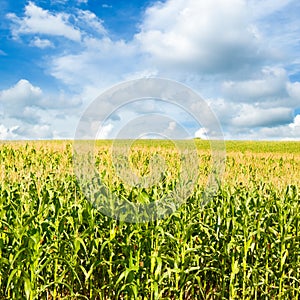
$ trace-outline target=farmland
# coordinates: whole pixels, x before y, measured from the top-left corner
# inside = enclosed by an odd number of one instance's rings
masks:
[[[203,203],[203,195],[210,172],[211,157],[209,143],[200,140],[195,142],[198,152],[199,177],[192,193],[178,210],[164,218],[142,223],[129,223],[111,218],[100,211],[87,200],[74,174],[72,143],[67,141],[3,142],[0,147],[0,299],[215,299],[299,299],[300,292],[300,142],[226,142],[226,168],[217,191],[208,202]],[[141,140],[132,146],[131,160],[132,166],[139,175],[147,174],[150,156],[156,152],[165,157],[167,167],[163,181],[148,187],[134,187],[124,184],[114,171],[110,150],[113,141],[98,141],[96,147],[96,166],[102,181],[113,194],[133,202],[158,200],[175,186],[179,163],[178,156],[171,142]]]

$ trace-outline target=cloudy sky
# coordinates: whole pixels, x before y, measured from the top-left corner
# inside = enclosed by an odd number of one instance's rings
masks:
[[[121,82],[139,78],[158,77],[172,79],[191,87],[206,101],[219,120],[226,139],[261,139],[300,140],[300,2],[296,0],[169,0],[162,1],[148,0],[45,0],[21,1],[0,0],[0,139],[44,139],[73,138],[81,116],[90,103],[103,92]],[[162,132],[174,132],[179,127],[174,120],[188,124],[189,135],[204,137],[210,130],[196,125],[187,114],[178,112],[176,108],[149,101],[143,105],[129,105],[122,110],[118,108],[114,113],[110,103],[103,103],[102,115],[111,114],[100,130],[99,137],[113,138],[116,134],[116,128],[122,128],[126,122],[136,119],[134,129],[143,124],[142,116],[159,111],[165,118],[159,127],[160,117],[156,123]]]

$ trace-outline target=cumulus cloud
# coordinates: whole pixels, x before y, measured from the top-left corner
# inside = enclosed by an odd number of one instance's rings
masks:
[[[18,39],[20,35],[29,34],[43,34],[53,36],[59,36],[75,41],[80,41],[81,37],[80,31],[73,26],[69,21],[71,15],[64,13],[52,13],[37,6],[33,2],[29,1],[25,8],[25,13],[24,17],[19,17],[12,13],[7,14],[7,18],[12,21],[13,25],[12,29],[12,33],[15,38]]]
[[[29,81],[22,79],[13,86],[5,90],[0,91],[0,117],[2,121],[1,136],[3,139],[42,138],[53,138],[70,137],[75,127],[81,112],[80,107],[82,102],[80,98],[74,96],[70,97],[63,93],[58,94],[54,96],[45,95],[41,88],[33,85]]]
[[[134,117],[130,120],[125,120],[127,121],[122,123],[117,124],[112,133],[113,138],[114,137],[123,139],[127,138],[131,138],[138,139],[147,137],[149,138],[153,138],[176,139],[183,139],[191,137],[191,133],[182,126],[182,124],[177,124],[176,121],[172,120],[172,117],[159,114],[146,114],[144,115],[139,115]]]
[[[269,54],[262,41],[259,31],[249,18],[248,9],[246,1],[238,0],[230,0],[226,1],[218,0],[207,1],[201,0],[170,0],[165,3],[158,2],[146,10],[144,21],[141,26],[141,32],[136,35],[136,39],[140,42],[143,50],[151,55],[153,60],[164,65],[168,65],[174,67],[186,68],[189,70],[204,72],[226,72],[243,68],[253,64],[257,64]]]
[[[291,82],[285,69],[281,68],[269,67],[262,70],[261,74],[257,74],[255,79],[240,81],[225,81],[222,85],[222,92],[227,101],[228,106],[232,102],[238,104],[244,103],[250,105],[255,105],[255,107],[259,107],[266,110],[278,108],[279,110],[285,106],[287,112],[290,109],[295,109],[299,106],[300,100],[300,82]],[[282,117],[285,118],[283,113]],[[254,114],[253,118],[255,118]]]
[[[289,127],[293,129],[298,131],[299,138],[300,136],[300,115],[296,115],[294,119],[293,123],[289,124]]]
[[[0,124],[0,140],[3,140],[14,139],[18,136],[17,135],[14,131],[19,127],[17,126],[13,126],[15,127],[9,128],[6,127],[2,124]]]
[[[20,137],[24,138],[25,139],[52,139],[54,134],[53,130],[50,125],[46,124],[34,124],[36,125],[28,126],[19,126],[18,128],[14,129],[14,133]]]
[[[16,40],[17,39],[24,35],[46,35],[50,37],[62,37],[71,41],[76,42],[80,45],[84,36],[89,36],[88,32],[92,32],[93,36],[99,35],[102,36],[107,34],[107,32],[103,25],[103,21],[96,16],[92,11],[78,9],[72,14],[68,14],[64,12],[51,12],[40,7],[30,1],[25,7],[24,17],[18,17],[16,14],[12,13],[7,14],[7,18],[11,21],[12,27],[12,34]],[[53,47],[53,43],[47,39],[41,39],[36,36],[35,37],[30,44],[40,48]]]
[[[221,1],[217,0],[210,1],[198,0],[170,0],[163,3],[157,2],[147,9],[140,26],[140,32],[128,41],[110,39],[102,21],[95,16],[92,12],[79,10],[76,14],[76,18],[83,34],[86,24],[94,29],[93,36],[85,35],[82,40],[81,47],[77,52],[58,54],[49,65],[51,74],[68,85],[80,86],[85,87],[102,85],[104,87],[125,79],[129,79],[136,74],[143,76],[154,75],[178,79],[178,75],[186,72],[217,74],[229,74],[238,70],[260,66],[266,57],[270,58],[269,49],[266,48],[259,30],[251,21],[246,1],[240,0]],[[104,36],[97,37],[98,33]],[[185,74],[184,80],[188,79]]]
[[[249,105],[243,105],[243,106],[238,116],[232,118],[232,125],[239,127],[245,127],[249,128],[254,127],[260,127],[264,126],[267,127],[271,127],[280,125],[284,124],[288,124],[293,121],[293,110],[288,108],[280,107],[265,109],[257,108],[253,106]]]
[[[286,85],[288,78],[285,70],[281,68],[264,68],[262,71],[262,78],[242,81],[227,81],[223,83],[223,92],[229,99],[234,100],[240,102],[263,102],[275,97],[287,97]]]
[[[40,39],[39,37],[35,37],[30,43],[31,46],[33,46],[37,47],[41,49],[50,48],[48,47],[52,48],[54,47],[53,43],[50,40],[46,39]]]
[[[113,129],[113,125],[111,123],[101,126],[96,136],[97,139],[105,139],[109,138],[110,134],[111,133]]]
[[[300,132],[292,128],[297,128],[297,119],[294,119],[293,115],[294,109],[289,106],[275,106],[261,105],[261,103],[252,103],[250,102],[246,103],[232,102],[226,99],[218,98],[220,99],[210,99],[209,103],[216,115],[222,126],[224,134],[226,139],[279,139],[283,138],[290,139],[295,139],[299,138]]]
[[[2,108],[1,114],[3,119],[15,119],[27,124],[34,124],[42,122],[42,118],[40,105],[43,101],[44,96],[42,90],[38,87],[32,85],[29,81],[23,79],[7,90],[0,91],[0,104]]]
[[[77,118],[80,114],[80,107],[85,106],[105,89],[120,81],[142,77],[168,77],[188,84],[192,82],[194,87],[204,95],[230,137],[268,137],[283,136],[294,139],[299,129],[299,117],[293,119],[293,110],[300,106],[300,82],[292,82],[290,76],[292,72],[298,72],[295,56],[289,54],[299,41],[300,24],[291,5],[296,5],[294,1],[222,0],[168,0],[163,2],[154,2],[146,10],[137,34],[125,41],[111,38],[102,20],[89,10],[74,9],[73,13],[55,12],[44,9],[29,1],[22,17],[11,14],[7,15],[12,24],[12,34],[16,39],[26,35],[32,38],[30,45],[44,49],[56,46],[55,54],[47,57],[47,71],[75,94],[59,91],[53,95],[47,94],[29,82],[22,80],[12,87],[0,93],[0,106],[7,116],[21,120],[31,127],[36,121],[36,131],[50,137],[48,130],[53,129],[53,136],[67,133],[54,128],[50,118],[44,113],[51,111],[54,120],[64,127],[62,119],[70,117],[69,108]],[[184,117],[172,110],[147,104],[143,105],[132,105],[124,114],[114,115],[102,129],[100,136],[107,138],[115,135],[118,122],[131,120],[145,113],[158,112],[171,116],[176,116],[177,120],[189,121],[191,117]],[[211,115],[200,104],[190,103],[190,112],[201,111],[204,123],[194,129],[195,135],[203,138],[214,133],[207,131]],[[176,134],[179,127],[172,120],[165,122],[157,122],[155,126],[165,132]],[[101,104],[100,118],[105,116],[121,103],[119,98]],[[29,127],[9,129],[13,126],[2,127],[3,136],[29,134]],[[75,45],[59,52],[59,40],[53,37],[61,37]],[[281,26],[270,27],[270,20],[278,16],[278,12],[282,12]],[[140,119],[134,124],[136,128],[143,129],[143,123]],[[289,21],[288,12],[294,16]],[[78,0],[79,4],[88,0]],[[74,117],[71,124],[76,124]]]
[[[24,79],[19,80],[14,86],[6,90],[0,91],[0,102],[5,105],[7,109],[12,112],[16,110],[23,110],[25,106],[30,106],[37,105],[43,94],[41,88],[33,86],[30,82]]]
[[[200,138],[204,140],[208,139],[207,138],[208,130],[204,128],[201,128],[197,130],[194,135],[196,138]]]
[[[100,88],[106,87],[123,79],[124,74],[133,72],[132,71],[138,63],[138,59],[135,45],[129,44],[122,40],[114,41],[107,37],[99,39],[92,37],[88,37],[84,39],[84,49],[77,54],[63,54],[56,57],[51,61],[51,74],[58,79],[68,85],[80,87],[92,86]]]
[[[287,85],[287,92],[289,96],[299,104],[300,104],[300,82],[293,82],[295,83],[288,82]]]
[[[80,106],[82,103],[80,96],[72,96],[62,92],[55,95],[51,95],[49,94],[45,95],[41,88],[37,86],[35,86],[27,80],[21,79],[13,86],[5,90],[0,91],[0,104],[5,108],[2,110],[8,114],[21,113],[26,113],[25,107],[33,107],[43,109],[54,109],[69,108],[69,109]]]
[[[3,124],[0,124],[0,140],[21,140],[42,139],[51,139],[55,137],[55,132],[51,126],[47,124],[29,124],[26,123],[22,124],[5,127]]]
[[[291,123],[286,125],[282,125],[271,127],[263,127],[258,129],[254,128],[250,129],[247,131],[242,131],[236,135],[235,134],[235,138],[247,139],[262,140],[291,140],[300,141],[300,115],[297,115]],[[228,138],[232,138],[232,136],[230,137]]]

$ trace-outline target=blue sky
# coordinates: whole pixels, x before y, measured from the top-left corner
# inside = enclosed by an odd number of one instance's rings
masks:
[[[300,20],[300,2],[290,0],[210,0],[121,1],[103,0],[57,0],[15,1],[1,0],[0,8],[0,139],[47,139],[68,138],[72,139],[81,116],[88,105],[105,90],[123,81],[148,77],[159,77],[172,79],[191,87],[205,99],[219,120],[226,139],[267,139],[300,140]],[[100,137],[113,138],[126,121],[143,116],[145,109],[139,105],[129,105],[102,124]],[[176,121],[187,124],[189,136],[210,136],[209,128],[204,128],[177,111],[166,106],[164,114],[169,116],[170,121],[161,123],[161,132],[173,131],[172,136],[176,136]],[[110,103],[104,103],[101,116],[110,115],[115,108]],[[147,113],[158,111],[154,105]],[[141,133],[151,129],[141,127]]]

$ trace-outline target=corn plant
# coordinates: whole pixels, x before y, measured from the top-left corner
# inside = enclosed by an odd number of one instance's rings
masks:
[[[1,143],[0,151],[0,299],[182,299],[300,299],[300,150],[299,143],[259,142],[227,142],[226,170],[218,188],[208,201],[202,201],[212,168],[208,141],[196,141],[198,151],[195,163],[199,166],[199,175],[194,184],[193,191],[177,210],[163,218],[144,223],[127,223],[121,220],[116,220],[102,213],[86,196],[74,173],[72,146],[68,141],[29,142]],[[110,193],[133,203],[148,203],[157,201],[176,188],[180,166],[180,156],[171,143],[158,141],[142,141],[134,144],[127,164],[137,177],[149,176],[150,184],[145,186],[124,181],[114,166],[110,141],[97,141],[94,161],[100,180]],[[163,168],[156,168],[160,172],[158,177],[151,177],[151,159],[154,153],[164,159]]]

